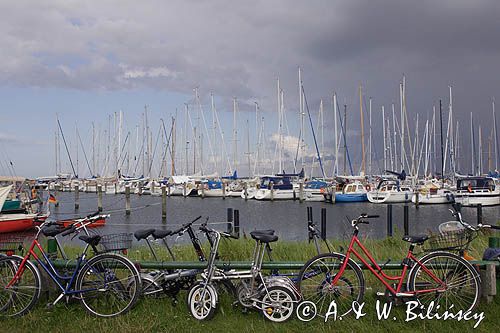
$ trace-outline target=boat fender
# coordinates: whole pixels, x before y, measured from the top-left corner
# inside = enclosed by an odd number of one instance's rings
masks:
[[[366,191],[370,192],[371,190],[371,186],[369,184],[365,185],[365,187]]]

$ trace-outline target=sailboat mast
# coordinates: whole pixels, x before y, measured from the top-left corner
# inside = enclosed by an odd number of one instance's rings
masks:
[[[475,160],[474,141],[474,137],[473,120],[473,116],[472,111],[470,115],[471,133],[470,131],[471,139],[471,170],[472,174],[476,174],[475,164]]]
[[[495,99],[492,100],[493,118],[493,122],[494,138],[495,166],[495,170],[499,172],[499,165],[500,161],[499,157],[499,141],[497,129],[497,122],[495,110]]]
[[[369,175],[372,175],[372,99],[370,96],[369,103],[369,144],[368,151],[369,149],[368,158],[368,169]]]
[[[339,150],[338,137],[337,115],[338,110],[337,109],[337,99],[336,94],[334,91],[333,97],[333,101],[334,123],[335,144],[335,153],[334,172],[334,176],[339,174],[338,173],[338,154]]]
[[[348,105],[344,104],[344,127],[343,131],[344,135],[344,164],[343,168],[344,172],[344,175],[347,175],[346,171],[347,155],[347,144],[346,140],[347,134],[347,121],[346,117],[347,113],[347,106]]]
[[[382,119],[383,143],[383,152],[384,166],[384,170],[387,170],[387,152],[386,137],[386,133],[385,114],[385,108],[386,107],[382,106]]]
[[[395,109],[395,105],[393,102],[391,106],[392,108],[392,113],[393,127],[393,131],[394,153],[394,160],[392,169],[394,170],[396,167],[398,159],[397,154],[397,133],[396,124]]]
[[[445,167],[444,160],[444,151],[443,132],[442,113],[442,102],[440,98],[439,105],[440,121],[440,125],[441,145],[441,173],[443,185],[444,185],[444,165]]]
[[[233,99],[233,165],[235,169],[236,171],[237,169],[237,126],[237,100],[235,96]]]
[[[362,154],[362,159],[361,170],[363,175],[367,174],[366,173],[365,158],[365,151],[364,132],[364,120],[363,116],[362,97],[362,86],[360,83],[359,88],[359,92],[360,112],[361,134]]]
[[[299,113],[301,129],[300,130],[301,136],[300,134],[301,141],[300,139],[301,161],[301,166],[303,170],[305,166],[305,121],[304,116],[305,118],[304,107],[304,99],[302,86],[301,69],[299,66],[299,79],[298,77],[299,83]]]
[[[401,157],[400,165],[401,169],[404,169],[405,143],[404,145],[405,129],[405,125],[404,127],[405,122],[405,118],[403,106],[403,85],[404,84],[400,83],[400,99],[401,119],[400,123],[401,131],[401,154],[400,159]]]

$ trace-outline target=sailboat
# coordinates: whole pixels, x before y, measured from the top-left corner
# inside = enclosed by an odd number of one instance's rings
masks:
[[[379,183],[376,188],[368,192],[367,195],[368,200],[372,203],[401,203],[410,202],[413,194],[411,187],[400,183],[406,180],[406,174],[404,170],[400,173],[395,172],[386,170],[387,172],[392,174],[397,175],[397,178],[383,178]]]

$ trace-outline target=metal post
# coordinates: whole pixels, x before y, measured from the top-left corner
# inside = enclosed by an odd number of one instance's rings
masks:
[[[482,224],[483,220],[482,205],[483,204],[477,204],[477,225]]]
[[[114,184],[114,194],[117,194],[118,192],[118,184],[116,181]]]
[[[326,227],[327,229],[326,222],[326,208],[321,208],[321,239],[325,241],[326,239]]]
[[[79,186],[77,183],[74,187],[75,195],[75,210],[78,210],[79,208]]]
[[[387,237],[393,237],[393,215],[392,204],[388,204],[387,207]]]
[[[274,201],[274,184],[271,180],[270,185],[270,189],[271,201]]]
[[[235,208],[234,213],[234,232],[235,234],[239,239],[240,235],[240,225],[239,214],[239,210],[236,210]]]
[[[227,231],[228,233],[232,233],[233,229],[233,210],[232,208],[228,208],[227,211]]]
[[[303,202],[304,198],[304,185],[303,181],[300,181],[299,184],[299,202]]]
[[[106,182],[104,182],[104,192],[107,193],[107,191],[108,183]]]
[[[167,210],[166,192],[166,186],[164,185],[161,186],[162,200],[162,218],[163,222],[166,222]]]
[[[404,235],[407,236],[409,235],[409,207],[406,203],[404,206]]]
[[[100,184],[97,185],[98,199],[98,211],[101,212],[102,212],[103,208],[102,197],[102,185]]]
[[[128,185],[125,185],[125,209],[126,215],[130,215],[131,208],[130,205],[130,185],[126,184]]]

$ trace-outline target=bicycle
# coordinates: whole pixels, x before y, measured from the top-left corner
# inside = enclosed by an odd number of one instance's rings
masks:
[[[266,319],[275,322],[282,322],[288,320],[294,313],[295,305],[300,299],[300,294],[293,283],[288,277],[270,276],[264,277],[261,272],[262,261],[265,253],[264,248],[265,244],[277,241],[278,236],[263,232],[252,232],[251,237],[256,241],[251,268],[245,271],[230,270],[219,268],[216,262],[217,253],[221,237],[238,239],[234,235],[209,228],[204,224],[200,228],[211,240],[211,249],[207,268],[202,274],[202,280],[192,286],[188,294],[188,306],[192,316],[199,320],[207,320],[213,317],[217,308],[218,298],[218,292],[214,285],[215,281],[234,280],[240,280],[237,290],[238,301],[244,308],[254,308],[261,311]]]
[[[36,227],[37,231],[25,256],[8,256],[0,258],[0,314],[7,316],[21,316],[27,314],[38,303],[42,286],[42,281],[39,268],[43,269],[61,293],[54,301],[47,305],[53,308],[64,296],[68,300],[72,297],[79,299],[86,311],[93,315],[100,317],[112,317],[129,311],[135,304],[140,294],[141,288],[141,282],[139,272],[130,260],[118,254],[105,252],[107,248],[113,250],[117,248],[105,243],[106,236],[94,235],[89,235],[86,227],[99,217],[91,215],[64,229],[52,222],[47,221]],[[50,237],[58,235],[64,236],[75,233],[74,238],[83,230],[86,235],[80,235],[79,239],[86,243],[84,250],[77,258],[74,270],[71,274],[62,273],[55,268],[52,261],[41,245],[38,239],[41,234]],[[90,247],[96,255],[87,260],[87,252]],[[36,263],[31,262],[32,257]]]
[[[158,297],[164,295],[172,297],[174,304],[177,304],[177,295],[182,290],[189,290],[196,281],[196,276],[201,273],[204,269],[167,269],[165,270],[154,270],[147,272],[141,272],[141,276],[143,283],[143,288],[142,293],[145,296]],[[144,239],[155,261],[159,261],[158,257],[151,244],[150,237],[157,241],[161,241],[169,254],[171,259],[175,261],[175,257],[165,238],[173,236],[181,237],[185,232],[189,236],[191,243],[200,262],[206,262],[206,257],[204,253],[199,239],[193,229],[193,224],[202,217],[199,216],[188,223],[184,224],[176,230],[145,229],[136,231],[133,236],[139,241]],[[223,286],[229,293],[234,294],[236,290],[230,281],[222,281]]]
[[[352,311],[353,302],[362,303],[366,287],[364,275],[359,265],[351,257],[357,257],[363,264],[386,288],[386,293],[377,292],[377,296],[390,296],[396,300],[414,299],[427,308],[431,302],[446,310],[452,303],[455,310],[471,311],[477,306],[481,292],[479,274],[469,262],[451,252],[439,251],[431,252],[418,259],[413,253],[416,245],[422,246],[430,236],[406,236],[402,239],[410,244],[407,254],[402,261],[402,269],[399,275],[392,276],[385,273],[382,268],[377,264],[370,253],[358,238],[360,224],[370,224],[366,219],[379,217],[362,214],[357,218],[351,221],[353,232],[349,246],[345,254],[335,252],[322,254],[312,258],[303,266],[299,274],[298,286],[304,300],[313,302],[317,307],[318,313],[325,313],[332,301],[336,302],[338,313],[347,314]],[[355,245],[360,248],[366,259],[356,250]]]

